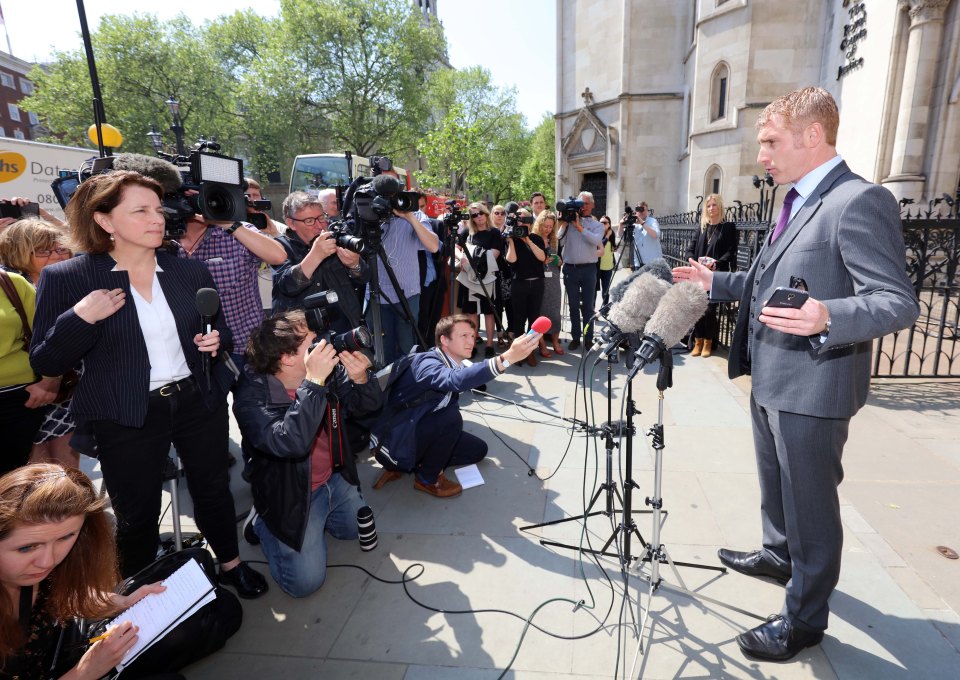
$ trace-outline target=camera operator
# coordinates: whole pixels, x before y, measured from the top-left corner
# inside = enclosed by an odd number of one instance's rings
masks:
[[[473,350],[477,328],[470,316],[459,314],[441,318],[436,327],[436,347],[430,351],[411,355],[401,372],[397,365],[390,377],[391,389],[384,411],[374,428],[371,440],[377,458],[386,468],[373,488],[378,489],[389,482],[401,478],[405,472],[415,471],[414,488],[439,498],[457,497],[462,491],[461,485],[446,478],[443,471],[448,466],[474,464],[485,457],[488,449],[486,442],[473,434],[463,431],[463,421],[459,409],[459,393],[479,386],[500,375],[512,365],[521,361],[537,347],[541,334],[534,332],[518,337],[502,355],[466,366]]]
[[[298,191],[287,196],[283,203],[282,211],[289,230],[277,240],[286,252],[286,261],[274,273],[273,312],[304,308],[304,299],[310,295],[326,290],[333,290],[338,294],[341,317],[333,320],[332,328],[338,332],[359,326],[361,319],[364,286],[369,279],[369,269],[359,254],[338,246],[328,229],[329,221],[319,198],[306,192]]]
[[[582,331],[581,318],[586,324],[593,317],[597,283],[597,248],[601,245],[604,229],[602,224],[591,216],[595,203],[593,195],[585,191],[579,194],[578,199],[583,203],[573,222],[561,221],[558,237],[563,247],[563,278],[570,308],[571,331],[572,337],[568,347],[571,351],[580,348]],[[592,343],[593,328],[589,325],[584,336],[588,348]]]
[[[513,280],[511,290],[511,303],[513,310],[513,326],[511,330],[515,337],[520,337],[539,315],[543,301],[545,280],[544,267],[546,256],[545,244],[541,236],[530,232],[530,226],[523,224],[519,224],[506,235],[507,246],[505,258],[510,265],[513,273]],[[537,366],[536,356],[532,353],[525,359],[530,366]]]
[[[263,200],[261,185],[252,178],[244,178],[247,185],[245,196],[248,200],[247,206],[248,220],[260,229],[261,233],[275,238],[283,234],[286,229],[284,225],[273,220],[265,210],[259,208],[254,204]],[[260,295],[264,318],[269,315],[272,309],[273,267],[266,262],[262,262],[257,271],[257,283]]]
[[[414,212],[403,212],[393,208],[394,216],[383,223],[381,240],[384,251],[401,287],[400,293],[405,297],[414,318],[410,322],[406,319],[398,296],[381,259],[377,259],[380,300],[380,311],[385,363],[388,364],[409,351],[415,344],[415,328],[419,321],[421,288],[418,251],[425,250],[431,254],[439,251],[440,243],[437,234],[423,223],[428,217],[418,210]],[[392,170],[383,174],[397,175]]]
[[[310,329],[303,311],[293,310],[273,315],[252,333],[246,349],[247,368],[239,384],[233,409],[243,437],[244,454],[250,457],[249,471],[256,513],[252,521],[253,536],[246,525],[243,534],[254,543],[260,543],[275,582],[291,597],[304,597],[320,588],[325,580],[327,557],[325,531],[341,541],[358,538],[357,513],[365,504],[360,494],[355,458],[341,427],[348,410],[351,415],[364,415],[375,412],[381,406],[382,394],[377,380],[372,378],[370,361],[361,352],[337,351],[325,339],[310,350],[317,334]]]
[[[662,257],[662,246],[660,240],[660,228],[658,222],[649,212],[648,204],[644,201],[637,205],[635,212],[635,224],[629,226],[628,221],[629,212],[624,215],[620,222],[619,237],[629,251],[629,257],[626,269],[633,270]]]

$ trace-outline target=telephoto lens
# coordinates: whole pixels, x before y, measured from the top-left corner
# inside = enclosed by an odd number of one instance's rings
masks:
[[[364,551],[371,551],[377,547],[378,541],[373,510],[368,506],[363,506],[357,511],[358,536],[360,547]]]

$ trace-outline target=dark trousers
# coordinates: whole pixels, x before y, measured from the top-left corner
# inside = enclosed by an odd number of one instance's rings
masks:
[[[463,421],[457,403],[452,403],[440,411],[429,413],[419,421],[416,431],[417,457],[417,473],[426,483],[434,483],[442,470],[449,466],[461,466],[479,462],[487,455],[488,447],[485,441],[474,435],[463,431]]]
[[[544,278],[534,279],[514,279],[511,290],[512,297],[511,302],[513,309],[513,316],[511,330],[516,337],[522,335],[540,315],[544,293]]]
[[[571,334],[573,339],[580,340],[583,329],[580,323],[590,324],[593,316],[596,297],[597,266],[592,263],[579,265],[567,263],[562,268],[563,280],[568,299],[571,324]],[[589,324],[583,336],[587,344],[591,344],[593,337],[593,327]]]
[[[598,269],[598,278],[599,276],[598,284],[602,292],[602,304],[606,306],[609,302],[609,296],[611,281],[613,273],[613,269],[606,270],[602,269]]]
[[[162,471],[172,443],[176,448],[183,466],[189,491],[193,500],[197,526],[209,542],[221,564],[239,555],[234,501],[229,486],[227,450],[228,444],[228,413],[226,399],[211,413],[205,406],[199,391],[194,384],[190,389],[167,396],[151,396],[145,421],[142,427],[128,427],[108,421],[97,421],[93,424],[103,476],[117,519],[117,542],[122,575],[128,577],[156,560],[159,535],[158,523],[161,509]]]
[[[757,404],[751,395],[751,413],[761,493],[761,513],[764,552],[775,564],[792,570],[792,579],[787,585],[783,615],[803,630],[818,631],[826,630],[829,611],[828,600],[839,579],[843,536],[837,487],[843,479],[841,458],[849,427],[849,418],[820,418],[767,409]]]
[[[709,340],[714,343],[718,340],[719,328],[718,313],[717,315],[718,303],[710,303],[702,318],[694,325],[694,337]]]
[[[0,430],[3,440],[2,454],[0,454],[0,475],[27,464],[35,435],[43,421],[47,408],[27,408],[25,404],[29,396],[25,388],[0,393]]]

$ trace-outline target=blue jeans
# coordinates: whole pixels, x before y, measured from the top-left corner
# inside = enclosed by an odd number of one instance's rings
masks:
[[[563,280],[569,302],[572,339],[581,340],[581,319],[588,324],[593,315],[597,288],[597,268],[594,263],[575,265],[567,263],[562,268]],[[592,342],[593,334],[593,326],[589,325],[583,338],[588,345]]]
[[[345,540],[358,539],[357,511],[366,504],[360,495],[357,487],[351,485],[335,472],[327,482],[311,494],[308,519],[301,550],[297,551],[273,536],[265,522],[258,517],[253,527],[261,542],[262,551],[267,559],[272,577],[284,592],[293,597],[304,597],[318,590],[325,581],[327,558],[325,531],[329,531],[334,538]]]
[[[416,334],[414,330],[419,318],[420,294],[406,298],[413,317],[414,326],[410,325],[403,314],[403,309],[401,303],[394,305],[385,302],[380,304],[381,322],[383,336],[384,356],[385,364],[390,364],[398,358],[408,353],[416,342]]]

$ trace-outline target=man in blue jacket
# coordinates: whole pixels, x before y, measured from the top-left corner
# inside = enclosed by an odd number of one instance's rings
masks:
[[[535,349],[542,334],[533,332],[518,337],[504,354],[467,366],[465,362],[471,357],[476,337],[476,327],[470,316],[461,314],[440,319],[435,330],[436,347],[430,351],[405,357],[396,362],[390,380],[392,385],[387,405],[371,433],[371,444],[385,471],[374,487],[378,489],[387,483],[401,477],[404,472],[415,471],[414,488],[434,496],[444,498],[456,496],[462,492],[462,485],[446,478],[443,471],[446,467],[476,463],[484,458],[488,448],[485,441],[464,430],[458,403],[459,393],[476,388],[501,374],[511,366],[523,360]]]
[[[369,361],[361,352],[337,352],[323,340],[313,350],[309,349],[317,336],[307,326],[304,311],[292,310],[270,317],[252,333],[246,350],[247,366],[239,382],[233,409],[243,436],[242,446],[251,463],[249,469],[256,514],[252,524],[254,534],[244,531],[248,539],[261,544],[273,577],[282,590],[293,597],[303,597],[317,590],[324,583],[326,567],[325,531],[342,540],[358,538],[357,511],[365,505],[359,491],[355,460],[344,429],[345,412],[359,416],[377,411],[383,398],[378,382],[372,378]]]

